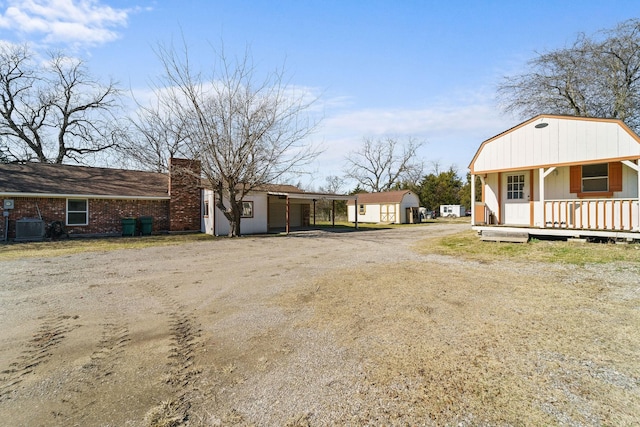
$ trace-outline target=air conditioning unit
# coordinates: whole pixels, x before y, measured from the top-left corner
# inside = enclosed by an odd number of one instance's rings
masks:
[[[45,233],[45,224],[42,220],[35,218],[24,218],[16,221],[16,236],[15,241],[19,242],[22,241],[39,241],[43,240]]]

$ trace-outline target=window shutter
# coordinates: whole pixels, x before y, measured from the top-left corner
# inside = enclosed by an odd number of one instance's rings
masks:
[[[581,193],[581,184],[582,174],[580,165],[570,166],[570,193]]]
[[[622,162],[610,162],[609,165],[609,191],[614,192],[618,192],[622,191]]]

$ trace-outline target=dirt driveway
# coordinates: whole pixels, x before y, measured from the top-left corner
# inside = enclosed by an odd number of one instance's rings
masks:
[[[468,224],[441,224],[422,227],[346,233],[309,232],[277,237],[243,237],[152,248],[0,262],[0,424],[16,426],[343,425],[539,424],[562,423],[569,425],[630,424],[640,416],[639,315],[640,272],[623,267],[605,271],[525,264],[497,263],[491,266],[418,252],[411,247],[423,239],[468,229]],[[558,302],[558,311],[542,294]]]

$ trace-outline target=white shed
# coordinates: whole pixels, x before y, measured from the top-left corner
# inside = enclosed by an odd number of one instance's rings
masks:
[[[480,178],[482,185],[482,202],[476,202],[472,210],[472,223],[477,230],[497,225],[526,229],[531,234],[539,234],[577,237],[640,238],[639,192],[640,184],[640,137],[620,120],[550,115],[539,115],[481,143],[470,165],[472,185],[472,200],[475,200],[475,181]]]
[[[420,204],[418,196],[409,190],[401,190],[397,191],[393,191],[373,193],[363,193],[357,194],[357,201],[349,200],[347,206],[348,221],[353,222],[384,223],[394,223],[398,224],[419,222],[419,213],[418,209]],[[357,204],[357,217],[356,214],[356,202]]]

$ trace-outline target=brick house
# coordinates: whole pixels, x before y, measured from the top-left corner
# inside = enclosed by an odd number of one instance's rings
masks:
[[[172,158],[168,174],[152,172],[39,163],[15,164],[0,164],[0,198],[4,200],[1,205],[0,236],[11,239],[16,237],[16,221],[26,218],[40,218],[47,224],[56,221],[63,222],[69,235],[84,236],[122,235],[122,218],[148,216],[153,218],[152,233],[187,231],[201,231],[201,198],[200,165],[198,161]]]

